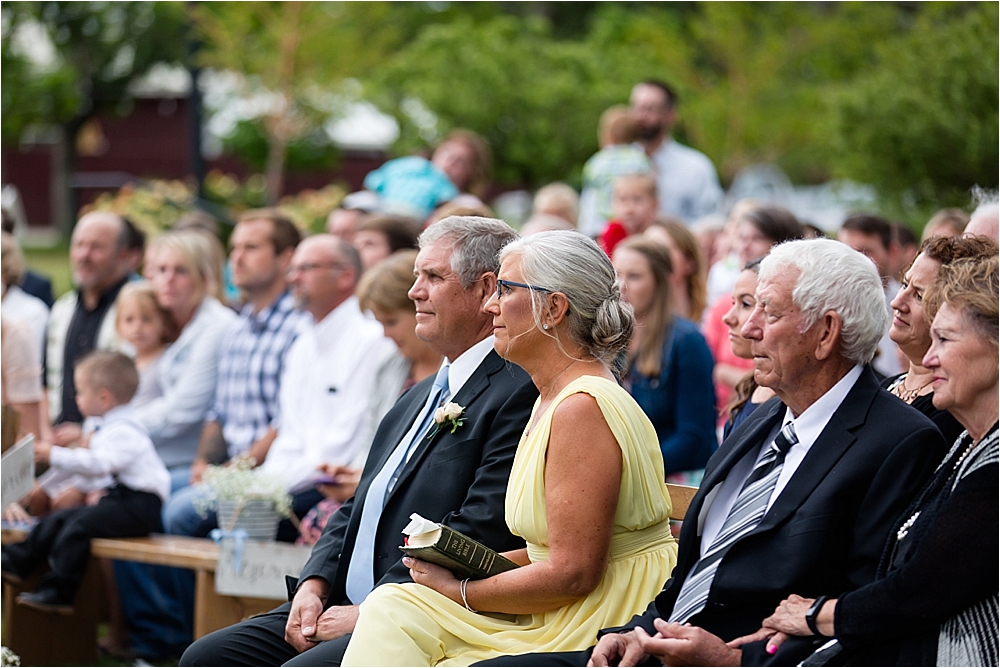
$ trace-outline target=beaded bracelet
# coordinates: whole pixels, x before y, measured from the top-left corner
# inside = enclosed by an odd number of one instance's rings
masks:
[[[467,586],[471,578],[464,578],[460,583],[460,592],[462,600],[464,605],[468,611],[476,613],[477,611],[472,608],[469,604],[467,598]]]

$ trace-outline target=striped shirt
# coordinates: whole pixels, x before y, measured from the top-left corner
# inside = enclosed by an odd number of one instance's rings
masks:
[[[262,437],[278,416],[278,393],[286,354],[298,335],[309,324],[307,315],[294,309],[294,298],[286,291],[275,303],[254,315],[252,305],[246,306],[224,339],[220,348],[217,380],[214,406],[206,419],[220,422],[230,458],[247,451],[256,440]]]

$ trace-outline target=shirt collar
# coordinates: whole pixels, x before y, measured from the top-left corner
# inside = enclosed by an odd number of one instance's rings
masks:
[[[490,352],[493,350],[495,336],[491,335],[472,346],[451,362],[448,375],[449,381],[449,388],[452,396],[456,395]]]
[[[123,286],[130,280],[130,276],[125,276],[118,282],[103,292],[100,296],[97,304],[93,310],[87,309],[83,298],[82,292],[77,288],[78,306],[89,313],[92,313],[109,307],[117,298],[118,294]]]
[[[860,377],[863,369],[862,365],[855,365],[851,370],[823,395],[795,419],[790,408],[786,408],[785,416],[782,424],[792,422],[798,439],[798,443],[808,447],[818,438],[834,413],[838,408]]]
[[[292,298],[290,292],[286,289],[272,304],[262,309],[256,314],[253,310],[253,304],[247,303],[241,312],[241,316],[246,318],[251,329],[256,332],[264,331],[271,316],[276,312],[290,310],[292,306],[291,302]]]
[[[102,416],[95,418],[95,426],[103,426],[115,421],[123,420],[129,418],[133,412],[131,407],[127,403],[114,407],[109,410]]]

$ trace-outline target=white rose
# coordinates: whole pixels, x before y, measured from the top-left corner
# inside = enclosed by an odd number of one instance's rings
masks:
[[[455,403],[449,402],[443,408],[438,410],[443,410],[444,419],[451,420],[455,420],[461,416],[465,408]]]
[[[439,425],[443,424],[447,419],[445,409],[445,407],[438,407],[434,413],[433,418],[434,422]]]

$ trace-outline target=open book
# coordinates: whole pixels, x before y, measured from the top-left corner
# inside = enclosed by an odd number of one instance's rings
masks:
[[[432,522],[415,513],[410,516],[411,520],[403,530],[406,537],[400,549],[408,555],[446,568],[459,578],[481,579],[517,568],[518,565],[488,547],[445,525]]]

